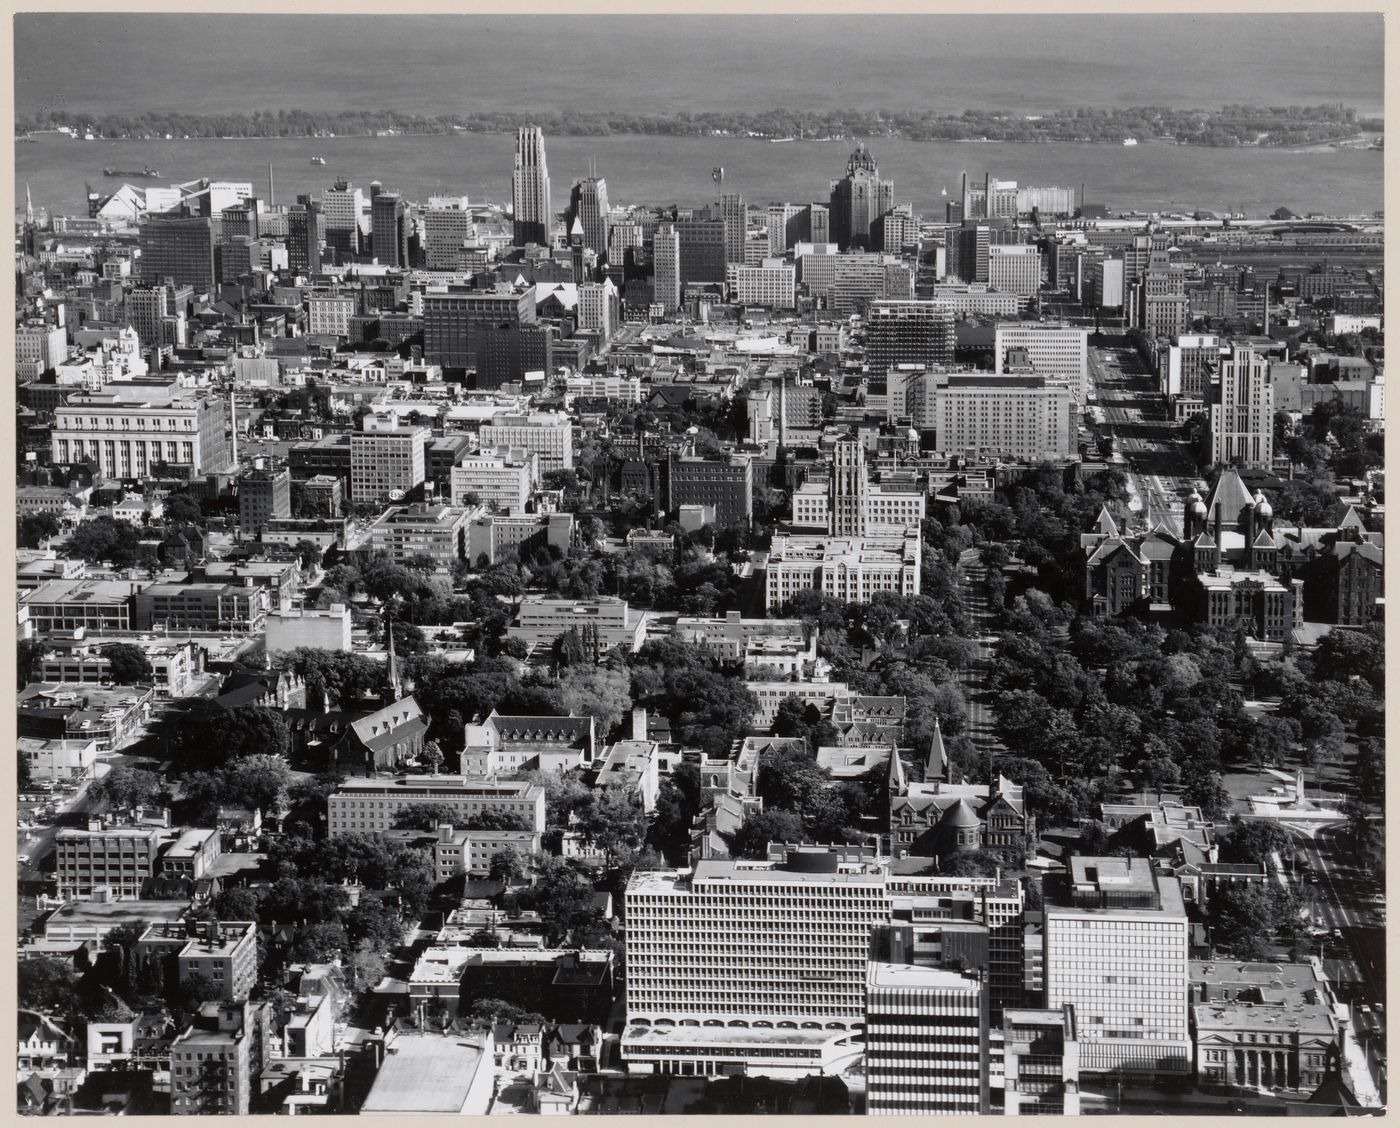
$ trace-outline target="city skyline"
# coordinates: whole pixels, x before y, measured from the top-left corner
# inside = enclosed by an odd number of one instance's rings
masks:
[[[1368,1115],[1386,1110],[1384,124],[1367,101],[1380,75],[1372,17],[739,17],[669,17],[19,17],[15,217],[18,1112],[25,1115],[1154,1115]],[[54,41],[104,48],[66,92],[43,72]],[[143,77],[156,51],[164,93]]]

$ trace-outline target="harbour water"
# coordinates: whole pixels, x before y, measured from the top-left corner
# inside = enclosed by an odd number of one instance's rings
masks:
[[[894,179],[896,201],[908,201],[927,218],[942,218],[944,199],[956,199],[962,171],[1043,186],[1084,186],[1083,199],[1117,212],[1129,210],[1238,210],[1256,218],[1284,206],[1297,213],[1369,214],[1383,207],[1383,152],[1353,149],[1204,148],[1144,139],[1138,146],[907,141],[877,137],[869,142],[883,175]],[[271,163],[277,202],[285,203],[343,178],[367,188],[372,179],[419,202],[434,194],[467,195],[473,202],[509,199],[514,135],[484,134],[231,140],[83,141],[45,133],[36,143],[15,143],[17,199],[22,207],[26,183],[36,205],[60,214],[86,214],[86,189],[113,192],[122,180],[103,176],[103,167],[160,169],[160,180],[139,183],[171,184],[201,178],[253,181],[255,193],[266,198]],[[755,203],[824,201],[832,179],[843,175],[850,142],[799,141],[782,145],[746,138],[619,135],[604,137],[549,136],[547,149],[556,209],[566,205],[569,184],[595,163],[613,202],[702,204],[713,198],[712,168],[724,166],[727,187]],[[311,164],[311,156],[324,156],[325,166]]]

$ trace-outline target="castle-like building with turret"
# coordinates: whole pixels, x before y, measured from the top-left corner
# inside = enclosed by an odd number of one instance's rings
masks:
[[[1126,532],[1106,509],[1100,511],[1092,530],[1082,534],[1084,593],[1092,614],[1111,616],[1140,611],[1185,625],[1243,626],[1248,634],[1261,641],[1282,642],[1306,620],[1354,627],[1380,620],[1382,613],[1383,552],[1381,534],[1369,531],[1357,511],[1350,507],[1335,528],[1312,528],[1276,522],[1271,504],[1261,489],[1251,494],[1236,470],[1227,468],[1204,499],[1194,490],[1186,499],[1180,522],[1170,515],[1162,517],[1143,532]]]

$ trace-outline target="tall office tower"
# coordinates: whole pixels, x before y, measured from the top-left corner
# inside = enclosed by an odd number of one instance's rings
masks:
[[[608,240],[610,220],[607,185],[604,178],[589,177],[575,182],[572,187],[566,225],[571,228],[575,219],[582,225],[583,245],[601,256],[607,255],[610,249]]]
[[[868,248],[872,246],[872,223],[894,207],[893,180],[881,180],[874,156],[860,143],[849,158],[846,177],[831,182],[830,207],[830,236],[842,251],[852,248]]]
[[[170,278],[178,285],[190,285],[199,293],[207,292],[214,286],[214,252],[211,222],[207,219],[160,215],[147,216],[141,221],[139,238],[141,254],[140,265],[141,279],[149,286]]]
[[[1194,410],[1200,410],[1209,395],[1212,375],[1218,370],[1222,354],[1222,343],[1217,335],[1177,335],[1165,351],[1159,349],[1160,388],[1172,400],[1182,399],[1190,401]]]
[[[1172,264],[1167,251],[1152,251],[1142,277],[1142,283],[1138,290],[1140,305],[1137,311],[1137,324],[1153,339],[1164,336],[1173,336],[1186,332],[1190,325],[1190,311],[1185,289],[1185,271],[1182,266]]]
[[[386,500],[399,500],[426,480],[426,446],[431,437],[431,430],[423,427],[404,426],[379,430],[351,433],[351,498],[357,502],[382,502]]]
[[[430,362],[449,368],[477,367],[482,344],[488,329],[506,326],[518,327],[536,322],[534,287],[528,287],[521,291],[506,289],[491,291],[472,290],[464,287],[449,287],[444,290],[430,290],[423,295],[424,357]]]
[[[620,268],[628,267],[628,251],[634,248],[639,252],[643,245],[643,230],[640,224],[632,222],[614,224],[609,228],[607,253],[608,263],[612,266]]]
[[[869,1115],[974,1115],[990,1113],[990,1036],[986,986],[979,974],[917,964],[911,925],[880,926],[872,930],[866,976],[865,1062],[866,1110]]]
[[[695,283],[724,283],[726,279],[726,221],[717,219],[693,219],[677,222],[675,226],[680,246],[680,277],[682,284]]]
[[[725,225],[725,262],[743,264],[748,225],[747,218],[747,208],[742,195],[735,193],[722,193],[719,198],[719,214]]]
[[[1072,857],[1067,874],[1047,875],[1043,883],[1045,1007],[1073,1006],[1079,1033],[1081,1072],[1114,1076],[1128,1083],[1150,1083],[1161,1077],[1186,1078],[1191,1072],[1192,1047],[1188,1024],[1188,922],[1178,878],[1155,873],[1151,862],[1145,858]]]
[[[658,229],[653,240],[654,278],[654,300],[667,313],[675,312],[681,305],[681,251],[680,236],[674,224],[668,223]]]
[[[222,241],[219,248],[220,282],[226,285],[234,284],[252,273],[258,260],[259,241],[241,235],[230,240]]]
[[[866,531],[867,498],[869,491],[864,447],[858,439],[842,438],[835,445],[829,488],[830,521],[829,532],[835,536],[863,536]]]
[[[1032,244],[1007,244],[988,247],[988,283],[993,289],[1025,296],[1033,296],[1039,291],[1041,283],[1041,257],[1039,247]]]
[[[949,232],[947,245],[948,255],[947,269],[949,274],[969,283],[988,282],[990,230],[985,224],[964,220],[960,228]]]
[[[872,230],[877,236],[874,240],[876,247],[885,252],[898,254],[907,246],[918,244],[920,232],[920,223],[918,217],[913,214],[911,204],[905,203],[899,205],[878,218],[872,226]]]
[[[954,360],[955,338],[954,316],[951,306],[937,301],[873,301],[868,308],[866,318],[866,362],[872,375],[884,375],[893,367],[903,364],[920,364],[930,367],[951,365]]]
[[[255,201],[245,201],[223,209],[221,213],[220,242],[228,243],[242,237],[257,239],[259,235],[258,214]]]
[[[174,317],[169,288],[162,284],[149,287],[136,287],[127,292],[124,301],[127,323],[136,331],[143,350],[174,342],[168,338],[167,320]]]
[[[380,264],[385,266],[403,268],[408,266],[407,209],[404,199],[397,193],[380,191],[372,200],[371,214],[372,249]]]
[[[598,331],[600,345],[606,345],[621,321],[620,300],[616,286],[610,278],[600,283],[592,282],[580,286],[578,293],[578,328],[583,331]]]
[[[831,242],[830,210],[827,205],[813,203],[808,206],[807,232],[809,241],[815,244],[823,244]]]
[[[1070,388],[1074,399],[1083,404],[1088,390],[1088,340],[1089,330],[1066,323],[1004,321],[996,325],[994,371],[999,374],[1004,373],[1009,350],[1024,350],[1034,373],[1052,383],[1062,384]]]
[[[339,181],[325,189],[322,195],[322,210],[324,221],[326,248],[335,250],[338,260],[343,261],[358,254],[360,249],[360,222],[364,207],[364,196],[362,190],[352,186],[348,181]]]
[[[517,134],[513,179],[513,246],[523,246],[532,243],[549,246],[552,221],[550,186],[542,131],[538,126],[519,127]]]
[[[307,274],[319,269],[322,216],[319,204],[311,200],[310,196],[303,196],[288,211],[288,269],[295,274]]]
[[[1273,390],[1267,359],[1248,346],[1234,344],[1229,354],[1221,359],[1219,385],[1212,398],[1209,419],[1211,463],[1270,469],[1273,457]]]
[[[782,256],[799,241],[805,241],[807,218],[806,208],[785,203],[770,205],[766,210],[766,221],[768,237],[768,253],[772,256]]]

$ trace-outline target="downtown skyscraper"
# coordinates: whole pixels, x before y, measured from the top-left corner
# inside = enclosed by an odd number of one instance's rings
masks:
[[[577,219],[581,225],[583,237],[583,245],[601,255],[608,252],[609,206],[606,179],[598,177],[588,177],[575,182],[572,187],[566,228],[572,230],[573,221]]]
[[[513,245],[521,246],[533,243],[548,246],[552,217],[550,186],[542,131],[539,127],[528,126],[518,128],[517,135],[513,179]]]
[[[830,238],[843,251],[850,249],[869,249],[872,245],[872,224],[894,207],[893,180],[880,178],[877,162],[862,142],[849,157],[846,177],[831,182],[830,201]]]

